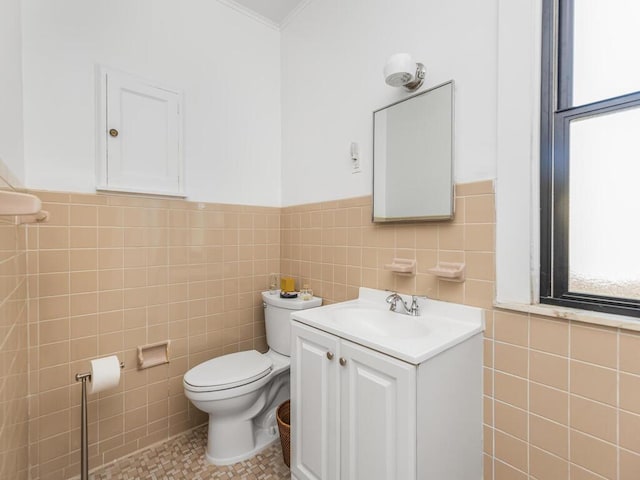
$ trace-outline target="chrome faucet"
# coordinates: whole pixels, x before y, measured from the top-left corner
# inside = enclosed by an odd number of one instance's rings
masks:
[[[390,311],[396,312],[397,310],[398,300],[404,311],[404,313],[413,316],[418,316],[419,314],[418,296],[412,294],[412,301],[410,307],[407,304],[397,292],[393,292],[386,298],[386,302],[390,305]]]

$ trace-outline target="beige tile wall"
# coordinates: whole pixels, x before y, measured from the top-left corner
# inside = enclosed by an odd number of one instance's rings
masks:
[[[356,297],[358,286],[391,289],[485,308],[487,321],[484,377],[485,387],[485,479],[585,480],[590,479],[637,480],[640,474],[640,335],[631,332],[492,309],[494,285],[494,204],[492,181],[458,185],[454,221],[409,225],[371,225],[369,197],[279,209],[207,204],[107,195],[83,195],[37,192],[53,215],[51,224],[27,227],[25,252],[25,227],[0,226],[0,268],[4,269],[0,303],[0,381],[2,478],[26,478],[27,413],[25,372],[29,363],[29,460],[31,479],[70,478],[79,472],[79,387],[72,375],[88,369],[88,359],[116,353],[127,364],[119,389],[90,397],[90,466],[97,466],[207,420],[182,395],[181,376],[189,367],[215,355],[250,348],[265,349],[263,315],[259,296],[271,271],[290,274],[307,283],[329,303]],[[139,371],[135,367],[135,346],[169,338],[172,342],[172,364]],[[439,261],[466,262],[467,280],[463,283],[445,282],[426,272]],[[419,269],[414,277],[398,277],[383,268],[394,257],[415,258]]]
[[[92,468],[206,421],[205,415],[193,408],[183,395],[182,376],[189,367],[224,353],[254,348],[265,350],[263,310],[259,294],[267,284],[268,273],[280,270],[280,209],[193,203],[179,200],[150,199],[113,195],[80,195],[36,191],[51,214],[51,223],[28,227],[28,246],[30,397],[30,462],[32,479],[65,479],[79,474],[80,414],[80,385],[74,379],[75,373],[88,370],[90,358],[116,354],[126,365],[119,388],[89,397],[89,455]],[[138,371],[136,367],[136,346],[171,339],[171,364]]]
[[[455,219],[451,221],[410,224],[371,224],[371,197],[365,197],[284,208],[282,212],[282,272],[294,276],[301,283],[305,282],[329,303],[356,298],[358,286],[394,290],[406,293],[415,293],[443,300],[467,304],[491,309],[494,286],[494,214],[492,181],[457,186]],[[439,280],[426,271],[441,262],[466,262],[466,280],[462,283]],[[416,259],[418,273],[414,276],[399,276],[383,268],[395,257]]]
[[[496,310],[486,332],[485,385],[486,458],[486,477],[491,479],[491,471],[495,472],[495,478],[576,479],[634,480],[640,478],[640,336],[634,332]]]
[[[11,219],[0,219],[0,479],[28,479],[28,424],[27,383],[28,361],[27,326],[27,292],[25,228],[12,225],[8,223]]]
[[[360,285],[428,296],[432,298],[483,307],[486,311],[487,329],[485,333],[484,388],[485,480],[603,480],[640,480],[640,335],[632,332],[493,309],[495,264],[494,253],[494,196],[491,181],[457,185],[456,213],[454,221],[411,225],[371,225],[370,197],[284,208],[282,215],[282,271],[308,284],[329,303],[355,298]],[[454,283],[436,279],[425,271],[439,261],[466,262],[467,281]],[[394,257],[417,259],[416,277],[398,277],[383,268]]]

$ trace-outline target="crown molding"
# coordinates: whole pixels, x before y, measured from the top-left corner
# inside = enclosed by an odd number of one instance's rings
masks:
[[[280,30],[284,29],[287,25],[291,23],[293,19],[303,11],[307,6],[311,4],[314,0],[303,0],[283,19],[279,26]]]
[[[269,19],[246,7],[237,3],[233,0],[217,0],[218,2],[243,14],[251,18],[256,21],[265,25],[277,31],[280,31],[280,26],[276,23]],[[288,14],[287,18],[290,16]]]

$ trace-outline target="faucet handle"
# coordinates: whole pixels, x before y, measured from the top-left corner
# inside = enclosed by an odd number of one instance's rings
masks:
[[[396,311],[397,303],[398,299],[400,298],[396,291],[391,293],[391,294],[386,297],[386,303],[390,304],[390,311]]]
[[[412,301],[410,309],[410,314],[414,316],[418,316],[419,314],[419,306],[418,299],[424,299],[428,298],[426,296],[416,295],[412,295]]]

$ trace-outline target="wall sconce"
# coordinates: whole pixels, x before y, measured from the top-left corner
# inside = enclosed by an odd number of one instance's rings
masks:
[[[395,87],[403,87],[408,91],[414,91],[422,85],[426,75],[426,70],[423,64],[418,62],[414,62],[410,55],[406,53],[398,53],[391,56],[387,61],[384,68],[385,82],[389,85]]]

